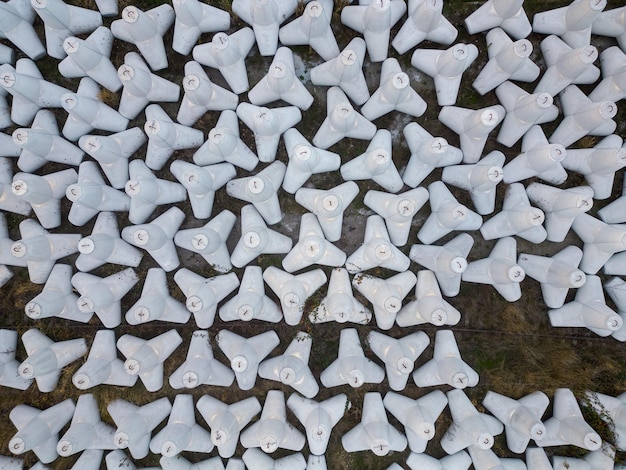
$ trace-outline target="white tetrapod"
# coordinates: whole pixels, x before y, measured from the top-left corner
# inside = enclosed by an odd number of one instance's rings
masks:
[[[446,396],[441,390],[435,390],[417,399],[413,399],[392,391],[387,392],[383,401],[385,407],[404,427],[410,450],[414,453],[423,453],[429,441],[433,439],[435,435],[435,424],[438,418],[446,406],[448,401]],[[423,468],[431,468],[426,466]]]
[[[88,449],[83,451],[79,458],[75,462],[70,470],[96,470],[100,469],[102,463],[102,459],[104,455],[104,450],[100,449]]]
[[[283,101],[289,104],[297,107],[303,110],[307,110],[313,104],[313,97],[304,85],[296,75],[293,54],[291,50],[287,47],[279,47],[276,52],[273,60],[266,75],[260,79],[257,83],[248,93],[248,100],[254,105],[260,106],[277,101]]]
[[[61,100],[62,107],[68,114],[62,130],[63,137],[71,141],[76,141],[81,137],[95,129],[111,132],[120,132],[127,129],[129,120],[113,108],[104,103],[101,99],[100,89],[97,83],[88,77],[83,77],[76,92],[69,92],[62,95]]]
[[[312,453],[310,453],[306,463],[307,463],[306,470],[327,470],[327,466],[326,459],[325,455],[315,455]]]
[[[443,297],[434,272],[429,270],[421,270],[417,272],[417,279],[415,291],[415,300],[405,304],[398,313],[396,317],[396,322],[400,327],[415,326],[429,323],[436,326],[440,326],[447,325],[451,326],[457,324],[460,320],[461,315],[459,311],[446,301]]]
[[[226,191],[229,196],[239,199],[252,204],[256,210],[263,218],[267,224],[272,225],[281,221],[283,217],[278,196],[278,192],[283,181],[286,169],[285,163],[279,161],[275,161],[256,174],[251,176],[232,179],[226,184]]]
[[[185,74],[182,82],[184,93],[183,98],[177,116],[177,121],[186,126],[191,126],[206,113],[210,111],[235,110],[238,103],[238,96],[230,91],[213,83],[209,78],[200,64],[194,61],[190,61],[185,64],[184,70]],[[198,1],[200,5],[209,6],[202,4]]]
[[[395,322],[397,314],[402,307],[403,300],[412,289],[416,282],[416,276],[411,271],[407,270],[386,279],[379,278],[372,275],[359,273],[354,276],[352,283],[353,287],[363,295],[372,305],[377,327],[383,330],[388,330],[392,328]]]
[[[284,393],[278,390],[270,390],[267,393],[260,419],[251,425],[241,433],[240,442],[246,448],[259,448],[264,452],[268,454],[275,452],[278,448],[295,451],[300,451],[304,447],[305,441],[305,436],[297,429],[287,421],[285,400]]]
[[[287,253],[291,248],[293,243],[291,239],[287,236],[268,228],[263,218],[252,205],[248,205],[241,208],[241,237],[231,255],[230,260],[233,265],[238,268],[242,268],[261,254],[274,254]]]
[[[13,194],[22,200],[28,202],[33,210],[42,227],[47,229],[59,227],[62,221],[61,206],[61,200],[65,195],[67,188],[71,185],[77,183],[78,173],[73,169],[66,169],[40,176],[35,174],[23,172],[19,172],[14,175],[11,187]]]
[[[238,118],[235,112],[231,110],[224,110],[221,114],[214,128],[209,131],[207,139],[203,145],[194,153],[193,160],[197,165],[204,166],[223,162],[227,162],[251,172],[258,163],[258,158],[240,138]]]
[[[517,243],[515,238],[511,237],[499,238],[488,257],[470,262],[462,275],[462,281],[492,285],[497,292],[508,302],[514,302],[520,299],[521,295],[521,289],[520,284],[525,277],[525,271],[517,262]]]
[[[333,321],[340,323],[344,323],[348,322],[362,324],[367,324],[371,319],[372,313],[354,297],[348,271],[344,268],[336,268],[331,271],[330,279],[328,285],[327,295],[322,299],[318,307],[309,314],[309,320],[313,323],[321,323]]]
[[[172,329],[150,339],[146,340],[127,334],[119,338],[117,342],[117,347],[126,358],[124,365],[126,372],[130,375],[138,375],[148,392],[154,392],[161,389],[163,385],[163,363],[175,350],[182,343],[182,339],[176,330]]]
[[[595,275],[588,275],[585,284],[576,291],[576,295],[573,301],[566,303],[562,306],[548,311],[550,324],[555,327],[584,327],[602,337],[610,336],[623,327],[624,319],[606,304],[601,279]]]
[[[225,322],[234,321],[246,321],[257,320],[266,321],[272,323],[279,323],[282,319],[282,313],[276,304],[269,296],[265,295],[265,289],[262,274],[262,268],[258,266],[246,266],[239,287],[237,294],[231,298],[219,308],[219,316],[221,320]]]
[[[496,105],[475,110],[453,106],[444,106],[438,116],[440,121],[454,132],[459,135],[460,143],[460,147],[463,153],[463,163],[476,163],[480,158],[490,134],[495,127],[505,118],[506,112],[505,108],[500,105]]]
[[[236,113],[240,120],[253,132],[257,155],[261,162],[273,162],[275,159],[281,135],[290,128],[294,127],[302,118],[302,114],[299,108],[295,106],[288,106],[269,108],[258,106],[246,102],[242,102],[237,106]]]
[[[63,368],[80,358],[87,353],[87,346],[84,338],[80,338],[63,341],[55,342],[33,327],[21,335],[21,339],[28,356],[18,367],[18,375],[24,379],[35,379],[39,391],[46,393],[54,390],[59,380]]]
[[[20,258],[15,257],[11,251],[14,242],[9,237],[8,226],[5,214],[1,214],[0,217],[0,287],[4,285],[13,278],[14,274],[6,265],[26,267],[27,265],[27,259]]]
[[[146,141],[146,137],[142,130],[138,127],[133,128],[117,133],[106,135],[83,135],[78,141],[78,146],[96,161],[97,161],[112,187],[119,189],[124,188],[126,183],[129,179],[129,159]]]
[[[528,276],[539,282],[544,302],[549,308],[561,308],[565,302],[569,289],[578,289],[586,283],[586,274],[578,268],[583,254],[582,250],[576,246],[570,245],[550,257],[523,253],[519,253],[518,263]]]
[[[251,28],[246,27],[236,31],[229,35],[223,32],[219,32],[214,35],[211,42],[200,44],[195,46],[192,53],[193,59],[199,63],[205,66],[216,69],[219,71],[230,88],[236,94],[241,94],[249,89],[249,84],[245,62],[245,60],[255,43],[255,35]]]
[[[481,227],[483,220],[481,216],[460,203],[458,201],[442,181],[436,181],[428,185],[431,213],[418,232],[417,237],[423,244],[431,244],[453,231],[460,230],[477,230]]]
[[[467,268],[467,257],[474,243],[472,236],[466,233],[461,233],[451,240],[442,246],[416,244],[412,246],[409,255],[410,259],[415,262],[434,272],[438,283],[443,294],[449,297],[453,297],[459,294],[462,274]]]
[[[552,417],[545,422],[547,432],[545,438],[537,443],[539,447],[546,447],[566,445],[576,446],[591,451],[599,450],[602,444],[602,439],[588,423],[584,419],[579,405],[576,398],[571,390],[567,388],[557,388],[554,393]]]
[[[2,264],[9,264],[15,266],[27,266],[30,281],[37,284],[45,284],[57,260],[66,256],[76,253],[81,234],[52,234],[47,231],[34,219],[26,219],[19,223],[20,234],[22,238],[11,245],[10,252],[11,256]]]
[[[393,111],[404,113],[414,117],[419,117],[425,113],[427,105],[423,98],[410,86],[410,79],[408,75],[402,71],[396,58],[388,58],[383,62],[380,74],[380,83],[379,87],[362,107],[361,112],[368,120],[372,121],[380,117]]]
[[[548,241],[563,242],[577,216],[590,210],[593,205],[594,192],[592,188],[588,186],[581,186],[564,189],[555,188],[555,187],[536,182],[530,184],[526,189],[529,200],[536,204],[545,213],[545,227],[548,235],[547,237]]]
[[[66,55],[61,43],[69,36],[90,32],[102,25],[102,18],[99,12],[90,9],[77,6],[69,5],[61,0],[47,0],[43,1],[31,1],[30,5],[43,22],[46,42],[46,48],[48,55],[56,59],[63,59]]]
[[[301,220],[298,241],[289,252],[283,257],[282,264],[283,269],[290,273],[306,268],[312,265],[319,265],[335,267],[341,267],[346,261],[346,257],[345,253],[334,245],[324,237],[324,233],[317,217],[314,214],[306,213],[301,216]]]
[[[323,401],[319,402],[304,397],[296,393],[292,393],[287,401],[287,406],[294,414],[300,423],[304,426],[307,440],[311,456],[323,456],[327,449],[333,428],[350,408],[351,404],[346,394],[341,394],[335,395]],[[317,466],[315,469],[320,470]]]
[[[537,13],[534,15],[532,24],[533,32],[541,34],[553,34],[561,37],[566,43],[572,47],[581,47],[590,44],[593,22],[602,12],[607,4],[607,0],[573,0],[569,5],[562,7]]]
[[[528,470],[554,470],[546,453],[544,449],[540,447],[527,447],[525,453],[525,457]]]
[[[140,55],[135,52],[129,52],[124,57],[124,62],[117,70],[117,75],[123,87],[118,110],[122,116],[131,119],[136,118],[146,107],[150,102],[177,102],[180,94],[180,86],[155,74],[153,74]]]
[[[72,276],[71,283],[81,296],[77,300],[78,310],[89,320],[95,314],[106,328],[115,328],[121,324],[121,300],[140,279],[132,268],[127,268],[103,278],[84,272],[77,272]]]
[[[505,458],[501,458],[495,454],[495,452],[491,449],[482,449],[477,446],[469,446],[467,450],[472,460],[475,470],[488,470],[496,468],[500,468],[504,470],[528,470],[525,463],[522,459]]]
[[[352,181],[348,181],[327,190],[323,190],[312,188],[301,188],[296,191],[295,198],[297,202],[316,216],[325,238],[330,242],[334,242],[340,240],[343,226],[343,216],[344,212],[358,194],[359,190],[358,185]],[[285,181],[289,181],[286,176]]]
[[[226,273],[232,269],[229,252],[226,243],[228,239],[236,220],[236,216],[231,212],[227,210],[223,210],[203,226],[196,228],[180,230],[174,235],[174,242],[177,246],[195,253],[199,254],[212,268],[221,273]]]
[[[541,419],[550,403],[549,399],[541,390],[526,395],[518,399],[513,399],[489,390],[482,402],[483,406],[504,424],[507,444],[508,449],[517,454],[524,453],[531,439],[536,442],[542,440],[546,435],[546,429]]]
[[[488,0],[477,9],[464,19],[465,25],[469,34],[474,34],[499,27],[505,31],[513,38],[520,39],[527,37],[532,31],[531,25],[523,6],[523,0]]]
[[[198,0],[175,0],[173,4],[175,15],[174,30],[172,44],[172,49],[182,55],[189,55],[203,33],[208,33],[228,30],[230,26],[230,14],[226,11],[220,9],[206,4]]]
[[[319,55],[326,61],[338,56],[340,52],[330,23],[333,15],[333,4],[332,0],[314,0],[307,3],[301,15],[291,22],[281,27],[279,31],[279,39],[281,43],[287,46],[300,45],[308,45]]]
[[[177,207],[172,207],[149,223],[125,227],[121,233],[121,238],[129,243],[146,251],[165,271],[169,272],[179,267],[180,263],[178,255],[173,240],[175,234],[185,218],[183,211]]]
[[[379,129],[372,138],[365,152],[358,156],[343,164],[340,169],[342,178],[347,181],[352,180],[366,180],[371,179],[389,192],[395,193],[402,189],[404,184],[400,175],[392,159],[392,140],[391,133],[385,129]]]
[[[467,470],[472,463],[472,460],[466,451],[463,450],[451,455],[448,455],[440,459],[435,458],[423,453],[411,453],[406,462],[410,469],[415,470]]]
[[[33,27],[33,23],[36,16],[34,11],[30,5],[30,1],[21,1],[3,2],[0,6],[0,10],[4,19],[0,29],[0,36],[9,41],[31,59],[36,60],[43,58],[46,54],[46,50]]]
[[[213,450],[214,446],[210,438],[210,433],[196,422],[195,418],[193,396],[189,394],[177,394],[174,401],[166,426],[157,433],[150,441],[150,451],[156,454],[160,454],[165,457],[174,457],[184,451],[200,453],[209,453]]]
[[[376,132],[376,126],[355,110],[341,88],[334,86],[327,91],[327,116],[320,126],[312,140],[313,144],[319,148],[326,149],[345,138],[352,138],[362,140],[371,140],[374,136]]]
[[[42,109],[37,112],[30,128],[17,128],[12,135],[12,143],[19,148],[19,157],[17,161],[18,168],[22,171],[32,173],[49,162],[61,163],[74,166],[79,165],[83,158],[83,151],[74,144],[60,136],[56,118],[52,111]]]
[[[8,447],[12,454],[20,455],[32,449],[39,461],[45,464],[53,462],[58,456],[56,447],[60,430],[71,420],[75,407],[73,399],[67,399],[42,410],[23,404],[18,405],[9,412],[9,418],[17,429],[17,433],[9,441]]]
[[[56,447],[58,454],[62,457],[68,457],[84,450],[112,450],[116,448],[113,440],[115,429],[109,425],[104,423],[101,419],[97,401],[93,394],[83,394],[78,397],[72,419],[69,427],[59,440]],[[102,455],[100,455],[100,460],[97,467],[98,469]],[[78,468],[86,468],[86,464],[85,467],[75,467]]]
[[[610,10],[604,11],[596,17],[592,24],[592,34],[617,38],[616,39],[618,44],[624,52],[626,49],[626,17],[623,12],[626,12],[626,7],[619,7]]]
[[[615,45],[606,49],[601,53],[600,58],[602,77],[601,81],[588,96],[594,101],[601,101],[605,100],[610,101],[617,102],[626,97],[626,54]]]
[[[429,198],[429,194],[426,188],[420,187],[397,194],[391,194],[386,192],[374,190],[370,190],[365,194],[363,202],[380,216],[384,218],[391,242],[396,246],[404,246],[408,241],[409,234],[415,214],[425,205]]]
[[[345,266],[349,273],[353,274],[367,270],[376,267],[380,267],[400,272],[407,271],[411,260],[395,246],[392,244],[383,218],[378,215],[372,215],[367,218],[363,243],[347,258]]]
[[[157,206],[184,201],[187,195],[186,188],[179,183],[159,178],[148,168],[142,159],[135,159],[130,162],[128,166],[129,174],[129,180],[124,184],[125,191],[131,198],[129,214],[128,217],[130,222],[134,224],[141,224],[146,222]]]
[[[201,415],[208,425],[211,432],[211,441],[217,448],[220,456],[224,458],[229,458],[234,455],[239,439],[240,432],[261,410],[261,405],[256,397],[251,397],[228,405],[217,399],[206,394],[198,399],[196,406]]]
[[[463,154],[460,149],[448,144],[447,140],[442,137],[434,137],[416,122],[411,122],[404,127],[403,132],[405,139],[410,151],[410,156],[402,177],[404,182],[409,186],[413,188],[417,187],[434,169],[460,163],[462,160]]]
[[[171,387],[175,389],[191,389],[203,385],[223,386],[227,387],[231,385],[234,379],[234,374],[229,368],[214,358],[208,332],[207,330],[198,330],[193,332],[185,361],[170,375],[169,382]]]
[[[566,181],[568,175],[563,165],[564,161],[568,154],[564,146],[558,143],[549,143],[542,128],[538,125],[534,125],[527,130],[522,139],[521,153],[508,162],[504,167],[504,182],[508,184],[535,177],[552,184],[559,185]]]
[[[343,435],[341,440],[343,448],[348,452],[354,452],[368,450],[379,456],[384,456],[391,452],[402,452],[407,446],[407,438],[402,434],[393,426],[388,421],[386,412],[381,395],[377,392],[369,392],[364,395],[361,422],[349,431]]]
[[[116,38],[135,45],[152,70],[156,71],[169,67],[163,37],[175,20],[175,12],[171,5],[164,4],[144,12],[133,4],[122,9],[121,18],[112,22],[110,27],[113,34]]]
[[[30,318],[35,320],[54,317],[66,319],[85,323],[89,321],[91,315],[85,315],[78,307],[77,301],[78,297],[73,291],[73,287],[71,283],[72,269],[71,265],[60,264],[56,264],[53,268],[41,292],[36,296],[27,302],[24,308],[25,314]]]
[[[296,128],[290,128],[282,135],[289,159],[284,180],[282,186],[284,190],[291,194],[295,192],[304,185],[311,175],[316,174],[330,172],[339,169],[342,160],[338,154],[313,146]]]
[[[297,0],[234,0],[232,3],[232,12],[245,22],[252,26],[259,52],[263,56],[273,56],[276,52],[278,46],[279,30],[281,24],[295,13],[297,6]]]
[[[355,37],[348,44],[339,54],[314,67],[310,71],[310,78],[313,85],[336,87],[340,89],[357,105],[362,105],[369,99],[370,95],[367,85],[363,69],[366,50],[366,43],[361,37]]]
[[[580,269],[588,274],[596,274],[614,254],[626,250],[626,228],[619,224],[607,224],[588,214],[579,214],[574,220],[572,227],[574,231],[583,242],[583,257],[580,264]]]
[[[102,16],[118,16],[118,0],[95,0],[96,5]]]
[[[626,394],[624,393],[616,396],[612,396],[592,391],[588,391],[585,397],[586,403],[599,413],[602,420],[607,423],[613,423],[615,436],[615,445],[618,450],[622,451],[626,446],[624,439],[626,437],[625,422],[622,418],[626,409]]]
[[[547,68],[535,88],[534,93],[540,93],[545,92],[554,97],[571,84],[581,85],[586,84],[591,84],[597,81],[601,74],[600,68],[592,64],[598,59],[598,49],[592,45],[586,45],[575,47],[571,47],[556,36],[550,35],[540,43],[541,52]]]
[[[263,273],[263,279],[280,300],[281,308],[286,325],[294,326],[300,323],[303,314],[306,301],[312,295],[321,287],[326,284],[327,280],[326,275],[322,269],[316,269],[296,275],[286,272],[274,266],[269,266]]]
[[[0,385],[20,390],[25,390],[32,384],[32,379],[27,379],[23,378],[19,375],[18,370],[20,364],[15,358],[17,349],[18,335],[17,331],[5,329],[0,329],[0,343],[4,349],[0,353]]]
[[[478,48],[472,44],[457,43],[446,50],[428,49],[416,49],[411,56],[411,66],[433,78],[434,82],[437,99],[439,106],[450,106],[456,103],[463,74],[470,66],[478,56]]]
[[[141,260],[143,256],[142,252],[127,242],[121,239],[116,215],[111,212],[100,212],[97,217],[91,234],[84,237],[78,241],[78,250],[79,254],[75,261],[75,265],[78,270],[85,272],[93,270],[106,263],[135,267],[139,266]]]
[[[22,151],[22,146],[18,145],[18,141],[15,141],[12,136],[4,133],[0,133],[0,144],[2,147],[2,158],[9,157],[19,157]]]
[[[407,7],[404,1],[394,0],[382,0],[375,2],[364,2],[353,6],[349,5],[343,8],[341,12],[341,23],[363,35],[366,44],[369,57],[372,62],[382,62],[387,58],[390,39],[391,30],[399,20],[403,17]]]
[[[430,341],[427,335],[422,332],[417,332],[410,334],[398,339],[383,334],[376,331],[370,331],[367,338],[368,345],[372,351],[378,358],[384,362],[387,378],[391,389],[397,391],[401,391],[405,389],[409,376],[413,371],[415,362],[427,347]]]
[[[457,389],[461,390],[467,387],[472,387],[476,386],[479,380],[479,376],[477,372],[466,363],[462,359],[452,330],[437,330],[435,336],[433,358],[417,369],[413,374],[413,379],[418,387],[424,387],[446,384]]]
[[[115,399],[107,404],[107,410],[117,427],[114,437],[114,443],[118,449],[128,449],[134,459],[142,459],[148,455],[152,431],[164,420],[169,416],[172,406],[168,398],[162,397],[142,406],[138,406],[122,399]],[[124,460],[129,461],[131,460],[124,454]]]
[[[485,240],[490,240],[499,238],[516,236],[536,244],[542,243],[547,237],[547,232],[543,225],[545,218],[544,212],[540,209],[531,205],[525,189],[522,183],[512,183],[507,188],[504,197],[503,205],[501,211],[493,216],[482,224],[480,231]]]
[[[616,129],[617,124],[613,118],[617,115],[617,105],[610,101],[592,101],[576,85],[569,85],[559,96],[564,116],[559,125],[549,138],[550,143],[559,143],[567,147],[586,135],[599,136],[610,136]]]
[[[284,469],[295,470],[305,470],[307,463],[302,453],[300,452],[293,453],[281,458],[274,459],[262,451],[258,448],[254,447],[246,450],[242,456],[243,464],[245,464],[245,468],[252,470],[280,470]]]
[[[615,468],[615,448],[610,444],[605,441],[600,449],[588,453],[582,458],[574,458],[554,455],[552,459],[554,468],[558,469],[565,468],[598,470],[606,468],[608,469]]]
[[[604,288],[616,307],[617,313],[621,316],[623,320],[626,320],[626,299],[624,285],[625,285],[625,281],[618,277],[613,277],[604,283]],[[621,328],[611,334],[613,338],[621,342],[626,341],[626,329]]]
[[[497,87],[495,91],[499,101],[504,106],[506,114],[496,140],[510,148],[521,138],[526,139],[526,135],[537,125],[554,121],[560,112],[554,102],[553,96],[546,92],[538,92],[530,94],[511,82],[507,81]],[[540,136],[534,135],[527,144],[535,144],[534,139],[542,140]]]
[[[100,85],[113,93],[117,92],[122,86],[116,70],[110,59],[114,36],[106,26],[100,26],[85,39],[82,39],[72,35],[64,39],[62,45],[63,49],[67,55],[58,65],[58,69],[61,75],[66,78],[79,78],[87,76],[91,78]]]
[[[583,175],[587,184],[593,189],[593,198],[600,200],[608,199],[611,195],[614,180],[616,173],[626,166],[626,145],[618,134],[613,134],[606,137],[596,144],[593,148],[571,149],[567,150],[567,158],[562,162],[565,169],[578,173]]]
[[[367,383],[381,383],[385,375],[384,369],[366,357],[361,346],[356,328],[343,328],[340,333],[338,358],[329,365],[320,375],[320,381],[324,387],[329,388],[347,384],[356,389]]]
[[[221,330],[216,337],[216,341],[222,352],[226,355],[230,362],[231,369],[234,371],[238,386],[242,390],[250,390],[254,387],[259,364],[280,342],[278,335],[272,330],[248,338],[242,337],[227,330]]]
[[[131,325],[137,325],[158,320],[162,322],[167,322],[183,324],[188,322],[190,317],[190,313],[185,306],[171,296],[168,287],[168,283],[165,271],[160,268],[150,268],[147,272],[141,294],[140,298],[127,310],[125,317],[126,321]]]
[[[96,331],[86,362],[76,371],[72,377],[72,383],[80,390],[86,390],[101,384],[112,385],[126,387],[131,387],[137,382],[137,376],[132,376],[126,373],[124,369],[124,362],[118,358],[116,346],[115,331],[108,329],[104,329]]]
[[[158,170],[162,169],[167,161],[174,152],[178,150],[192,149],[200,146],[204,141],[203,131],[183,125],[174,122],[158,104],[151,104],[145,108],[146,121],[144,125],[144,130],[148,138],[148,145],[145,158],[146,165],[153,170]]]
[[[232,292],[240,284],[236,274],[232,273],[206,278],[199,275],[185,268],[181,268],[174,274],[174,280],[186,297],[186,306],[189,311],[193,313],[196,325],[201,328],[208,328],[213,325],[214,320],[218,303]]]
[[[505,157],[503,153],[497,150],[492,152],[481,158],[476,164],[462,165],[451,165],[444,168],[441,176],[441,180],[449,185],[460,188],[469,192],[473,204],[478,214],[483,215],[491,214],[495,210],[495,205],[497,185],[503,180],[504,176],[503,168],[505,161]]]
[[[392,47],[400,54],[404,54],[414,47],[424,41],[431,41],[445,45],[449,45],[456,39],[458,32],[455,26],[443,16],[442,12],[444,4],[442,0],[434,0],[430,1],[418,0],[410,0],[408,3],[408,11],[407,18],[391,42]]]
[[[92,161],[85,161],[79,165],[78,177],[77,181],[66,188],[66,197],[72,204],[67,217],[68,221],[76,226],[82,226],[102,211],[113,212],[128,212],[130,205],[130,197],[125,193],[109,186],[101,175],[97,163]]]
[[[492,416],[484,413],[480,413],[472,403],[463,390],[456,389],[447,392],[448,404],[452,418],[452,423],[441,439],[441,445],[444,451],[450,455],[454,454],[464,449],[475,447],[484,450],[491,449],[494,443],[494,436],[501,434],[504,430],[504,426],[499,420]]]
[[[319,386],[309,366],[312,344],[312,338],[310,334],[299,331],[289,345],[282,355],[272,357],[265,360],[259,365],[258,373],[261,378],[276,381],[289,386],[307,398],[313,398],[319,391]]]
[[[514,42],[509,37],[501,28],[494,28],[487,33],[486,39],[489,61],[485,64],[472,84],[472,85],[482,96],[507,81],[534,82],[540,75],[539,66],[535,64],[531,58],[533,47],[532,43],[526,39],[520,39]]]
[[[221,458],[218,456],[192,463],[181,455],[180,454],[172,457],[162,456],[159,460],[159,464],[163,470],[196,470],[200,469],[205,470],[224,470],[224,465]]]

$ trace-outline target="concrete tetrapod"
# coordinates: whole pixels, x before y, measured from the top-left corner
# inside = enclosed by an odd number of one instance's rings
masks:
[[[559,456],[553,456],[553,465],[555,469],[567,468],[569,466],[573,469],[580,468],[594,470],[600,470],[606,468],[611,468],[615,466],[615,449],[611,444],[604,442],[601,449],[587,453],[583,458],[574,458]]]
[[[163,363],[174,351],[182,342],[182,339],[176,330],[172,329],[149,340],[146,340],[126,334],[119,338],[117,342],[117,347],[126,358],[124,365],[126,372],[130,375],[138,375],[148,392],[154,392],[162,388],[163,384]]]
[[[261,405],[256,397],[250,397],[235,403],[228,405],[209,395],[203,395],[197,402],[196,407],[208,425],[211,431],[211,441],[216,446],[221,457],[225,458],[229,458],[234,455],[239,439],[240,432],[261,410]]]
[[[626,51],[626,17],[624,14],[626,7],[619,7],[600,13],[595,19],[592,24],[592,34],[594,34],[616,38],[618,44],[622,50]]]
[[[316,402],[308,398],[303,397],[296,393],[292,393],[287,401],[287,405],[296,417],[305,428],[307,440],[311,456],[324,456],[329,442],[332,429],[350,408],[351,404],[346,394],[339,394],[331,397],[321,402]]]
[[[417,332],[410,334],[398,339],[390,337],[376,331],[370,331],[367,338],[368,345],[372,351],[385,365],[386,375],[391,389],[397,391],[403,390],[406,386],[409,376],[413,371],[415,361],[423,352],[430,342],[428,336],[422,332]]]
[[[540,447],[527,447],[525,454],[526,464],[528,470],[554,470],[548,458],[544,449]]]
[[[39,391],[46,393],[54,390],[58,382],[63,368],[87,353],[87,346],[84,338],[55,342],[43,334],[38,329],[32,328],[22,334],[21,338],[28,356],[18,367],[18,375],[24,379],[35,379]]]
[[[46,50],[38,36],[33,26],[33,22],[36,16],[34,11],[30,6],[30,1],[16,1],[14,2],[5,2],[0,5],[0,10],[4,19],[0,31],[0,36],[8,40],[25,54],[32,60],[37,60],[41,58],[46,54]]]
[[[625,291],[624,287],[625,283],[621,278],[613,277],[604,283],[604,288],[615,305],[617,309],[617,313],[621,316],[623,320],[626,320],[626,297],[624,293]],[[626,341],[626,329],[620,327],[620,329],[612,333],[612,336],[619,341]]]
[[[493,469],[512,470],[526,470],[526,466],[523,460],[510,458],[499,458],[492,449],[482,449],[478,446],[472,445],[467,450],[472,460],[475,470],[489,470]]]
[[[157,320],[167,322],[183,324],[187,323],[191,315],[184,305],[177,301],[170,295],[165,271],[160,268],[150,268],[147,272],[141,294],[140,298],[127,310],[125,317],[127,322],[131,325],[137,325]]]
[[[159,461],[162,469],[167,470],[224,470],[224,466],[222,460],[219,456],[199,461],[193,464],[188,460],[180,455],[177,455],[173,457],[162,456]]]
[[[24,310],[27,316],[35,320],[54,317],[67,319],[84,323],[89,322],[90,316],[80,311],[77,301],[79,297],[74,294],[71,282],[72,272],[72,266],[61,264],[56,264],[53,268],[49,277],[40,293],[31,300],[26,303]]]
[[[618,450],[622,450],[626,448],[626,433],[625,422],[622,418],[626,409],[626,392],[614,397],[609,395],[590,391],[586,392],[586,401],[595,411],[599,413],[602,420],[608,423],[612,423],[615,440],[615,444]]]
[[[532,24],[533,32],[543,34],[553,34],[561,37],[566,43],[572,47],[581,47],[590,44],[592,25],[594,21],[602,12],[606,6],[606,0],[574,0],[567,6],[558,8],[537,13],[534,15]]]
[[[363,413],[360,423],[342,436],[342,446],[348,452],[355,452],[365,450],[369,450],[378,456],[382,456],[387,455],[390,451],[401,452],[407,447],[407,439],[396,428],[389,424],[381,395],[377,392],[369,392],[364,395],[363,404]]]
[[[479,380],[478,373],[465,362],[462,359],[452,330],[437,330],[435,337],[433,359],[427,362],[419,368],[413,374],[413,379],[418,387],[425,387],[446,384],[461,390],[467,387],[472,387],[476,386]]]
[[[304,470],[307,466],[307,462],[301,452],[294,453],[275,460],[257,448],[249,448],[244,453],[242,457],[245,468],[252,470]]]
[[[174,33],[172,43],[172,49],[182,55],[189,55],[200,37],[202,33],[207,33],[227,30],[230,26],[230,17],[229,13],[218,8],[203,3],[198,0],[177,0],[173,2],[175,14]]]
[[[0,353],[0,385],[20,390],[25,390],[32,384],[32,379],[23,378],[19,375],[18,370],[20,364],[15,357],[17,349],[18,335],[17,331],[5,329],[0,329],[0,343],[4,349]]]
[[[333,4],[332,0],[314,0],[306,5],[302,15],[286,25],[281,27],[279,31],[279,39],[281,43],[287,46],[298,45],[308,45],[326,61],[338,56],[340,52],[330,24],[333,13]]]
[[[446,396],[441,390],[435,390],[415,400],[394,392],[387,392],[383,401],[385,408],[404,426],[410,450],[415,453],[423,453],[429,441],[433,439],[435,435],[435,423],[446,406],[448,401]]]
[[[60,431],[72,417],[75,409],[73,400],[67,399],[42,410],[23,404],[14,407],[9,414],[9,418],[17,429],[17,433],[9,441],[8,448],[14,455],[20,455],[28,451],[32,450],[40,461],[46,464],[55,460],[58,456],[56,448]]]
[[[5,265],[18,266],[24,267],[27,266],[27,261],[16,257],[11,253],[11,249],[14,243],[9,237],[8,228],[6,217],[3,213],[0,217],[0,286],[5,285],[9,280],[13,278],[13,272]]]
[[[371,312],[365,307],[354,297],[348,271],[344,268],[336,268],[331,271],[330,279],[328,285],[327,295],[322,299],[319,305],[309,316],[310,323],[321,323],[333,321],[340,323],[344,323],[349,321],[353,323],[366,324],[371,320]]]
[[[30,214],[32,209],[29,203],[13,193],[12,189],[13,173],[13,164],[9,158],[0,157],[0,208],[3,212],[10,212],[26,216]],[[0,238],[8,238],[5,216],[3,214],[1,223],[4,228],[0,231],[3,235]]]
[[[219,315],[221,320],[226,322],[233,321],[250,321],[254,319],[275,323],[282,321],[282,313],[276,304],[269,296],[265,295],[265,291],[262,273],[262,268],[258,266],[247,266],[244,271],[239,288],[238,293],[230,299],[219,308]]]
[[[626,55],[616,46],[605,49],[600,56],[602,76],[602,80],[589,95],[593,101],[610,101],[617,102],[626,97]]]
[[[102,459],[104,454],[104,450],[100,449],[90,449],[83,451],[79,458],[75,462],[71,469],[72,470],[99,470],[102,463]]]
[[[472,458],[463,450],[454,454],[446,456],[440,459],[435,459],[435,458],[423,453],[411,453],[408,458],[406,464],[413,470],[467,470],[472,463]]]
[[[458,34],[457,29],[442,15],[443,5],[443,0],[426,1],[422,0],[410,0],[408,6],[408,13],[407,18],[395,36],[391,43],[392,47],[400,54],[404,54],[417,45],[426,40],[446,45],[451,44],[456,38]]]
[[[532,31],[530,22],[523,8],[523,0],[507,1],[509,0],[488,0],[468,16],[464,20],[466,28],[469,34],[475,34],[479,32],[487,31],[497,27],[502,29],[513,38],[520,39],[527,37]]]
[[[171,387],[175,389],[185,388],[190,389],[195,388],[201,385],[210,385],[227,387],[231,385],[234,379],[234,374],[230,369],[214,358],[207,330],[198,330],[193,332],[185,362],[178,367],[170,376],[169,381]]]
[[[626,250],[626,228],[619,224],[608,224],[601,221],[590,215],[584,213],[578,215],[574,220],[572,227],[574,231],[583,242],[583,257],[580,264],[580,269],[588,274],[596,274],[614,254]]]

